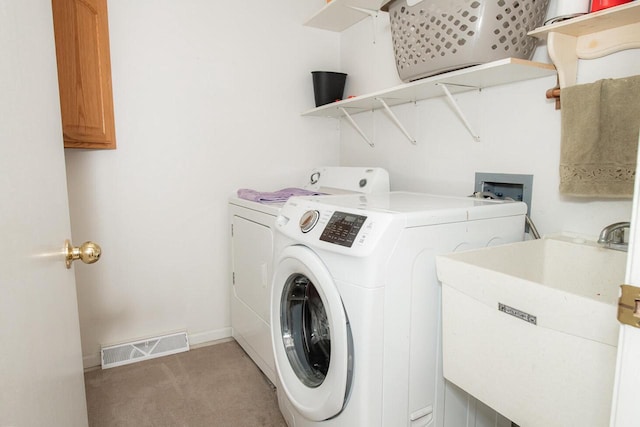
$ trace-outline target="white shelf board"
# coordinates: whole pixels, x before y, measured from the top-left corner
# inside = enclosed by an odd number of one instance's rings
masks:
[[[578,37],[616,28],[635,23],[640,22],[640,2],[636,1],[632,2],[599,11],[538,28],[528,33],[530,35],[544,40],[549,32],[554,32],[576,37]]]
[[[351,115],[359,112],[383,108],[381,103],[375,98],[383,98],[389,106],[393,106],[437,97],[446,96],[439,84],[447,84],[449,91],[453,94],[521,81],[556,75],[556,71],[553,65],[512,58],[504,59],[435,76],[400,85],[392,88],[336,102],[312,109],[302,113],[302,116],[332,117],[337,118],[345,115],[339,108],[345,108]]]
[[[376,13],[382,5],[389,0],[333,0],[328,3],[319,11],[307,20],[303,25],[318,28],[338,32],[343,31],[358,22],[370,16],[369,13],[356,9],[363,9]]]

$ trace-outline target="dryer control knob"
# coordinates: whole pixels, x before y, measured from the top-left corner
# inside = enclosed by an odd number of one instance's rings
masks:
[[[317,223],[319,218],[320,214],[317,210],[311,210],[305,212],[302,216],[299,222],[300,229],[304,233],[311,231]]]

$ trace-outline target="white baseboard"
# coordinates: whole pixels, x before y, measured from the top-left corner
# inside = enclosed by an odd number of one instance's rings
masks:
[[[190,346],[197,346],[208,343],[232,337],[232,329],[233,328],[229,327],[216,330],[197,333],[192,334],[188,334]]]
[[[189,344],[191,347],[202,346],[221,340],[224,340],[232,337],[232,327],[215,330],[202,332],[191,334],[188,333]],[[101,357],[99,351],[94,354],[83,355],[83,366],[85,370],[97,368],[101,367]]]
[[[84,355],[83,358],[83,369],[88,370],[101,367],[101,357],[100,352],[96,352],[95,354],[88,355]]]

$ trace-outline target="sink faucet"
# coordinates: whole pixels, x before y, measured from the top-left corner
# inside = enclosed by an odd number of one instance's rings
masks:
[[[606,226],[601,232],[597,242],[607,247],[615,250],[626,251],[628,250],[628,242],[625,242],[624,237],[624,230],[630,228],[630,222],[618,222]]]

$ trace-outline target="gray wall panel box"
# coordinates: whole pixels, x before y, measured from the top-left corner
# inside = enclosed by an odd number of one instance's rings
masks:
[[[498,199],[512,199],[518,201],[524,201],[527,205],[527,215],[531,217],[531,203],[533,180],[533,175],[510,174],[492,173],[484,173],[476,172],[475,177],[475,185],[474,192],[489,192],[495,194]],[[528,225],[526,229],[528,232]]]

